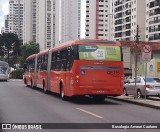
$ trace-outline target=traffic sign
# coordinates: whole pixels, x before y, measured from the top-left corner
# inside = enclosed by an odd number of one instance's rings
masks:
[[[142,51],[142,52],[146,53],[150,53],[152,51],[150,45],[145,44],[144,46],[143,44]]]
[[[151,45],[146,44],[144,45],[143,45],[141,50],[142,52],[142,60],[146,63],[150,61],[151,60],[151,56],[152,50],[150,46]]]

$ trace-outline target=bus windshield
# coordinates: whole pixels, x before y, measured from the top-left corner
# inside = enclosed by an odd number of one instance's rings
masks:
[[[121,48],[118,46],[110,46],[94,45],[79,45],[78,49],[79,53],[79,59],[82,60],[100,60],[115,61],[121,61],[122,59]]]
[[[0,74],[5,74],[7,72],[8,66],[7,64],[0,64]]]

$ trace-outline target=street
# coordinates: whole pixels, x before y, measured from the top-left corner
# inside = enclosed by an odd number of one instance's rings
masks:
[[[41,90],[37,89],[32,89],[25,86],[21,80],[10,80],[7,82],[0,82],[0,122],[3,123],[160,123],[160,111],[156,109],[150,108],[145,107],[128,103],[122,102],[112,99],[106,98],[105,102],[94,102],[89,98],[85,97],[78,100],[74,99],[67,101],[61,100],[59,96],[55,94],[44,94]],[[122,129],[120,130],[116,130],[101,130],[104,131],[112,131],[110,132],[117,131],[123,132],[127,131]],[[158,130],[139,130],[141,132],[142,131],[148,132],[151,131],[158,132]],[[88,131],[99,131],[97,130],[93,130],[89,129]],[[138,131],[138,130],[127,130],[128,131]],[[72,131],[68,129],[67,132]]]

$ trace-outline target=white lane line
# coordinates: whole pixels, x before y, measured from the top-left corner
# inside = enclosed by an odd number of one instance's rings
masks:
[[[98,118],[103,119],[103,117],[93,113],[80,108],[76,108],[76,109],[86,113]]]

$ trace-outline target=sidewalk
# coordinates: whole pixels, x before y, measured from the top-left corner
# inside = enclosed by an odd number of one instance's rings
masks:
[[[144,98],[140,99],[134,99],[134,96],[129,95],[131,96],[127,96],[121,95],[123,96],[113,97],[107,97],[109,98],[121,101],[130,103],[139,105],[153,108],[158,109],[160,109],[160,98],[158,97],[150,97],[147,99],[142,99]]]

